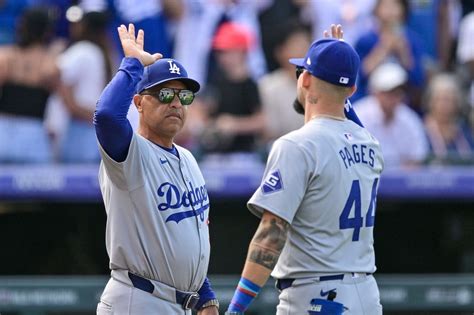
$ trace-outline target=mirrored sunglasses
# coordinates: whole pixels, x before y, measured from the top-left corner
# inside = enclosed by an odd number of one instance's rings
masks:
[[[167,88],[165,87],[155,92],[151,92],[145,91],[140,94],[145,95],[150,95],[158,100],[162,103],[166,104],[170,104],[177,94],[179,100],[182,105],[189,105],[193,102],[194,98],[194,94],[191,90],[183,89]]]

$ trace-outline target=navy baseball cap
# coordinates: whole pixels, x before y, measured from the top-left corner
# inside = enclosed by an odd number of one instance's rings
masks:
[[[357,53],[352,46],[342,40],[327,38],[313,42],[304,58],[293,58],[289,60],[290,63],[304,68],[314,76],[324,81],[340,86],[350,87],[355,85],[360,63],[360,59]]]
[[[142,79],[138,84],[136,88],[136,92],[140,93],[147,89],[165,82],[176,80],[180,81],[184,83],[188,89],[194,92],[198,92],[200,88],[200,84],[196,80],[189,78],[187,72],[183,66],[177,61],[173,59],[169,58],[163,58],[150,65],[145,67]]]

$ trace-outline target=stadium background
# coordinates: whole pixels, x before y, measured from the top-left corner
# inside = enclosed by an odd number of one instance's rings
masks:
[[[33,315],[54,314],[94,314],[95,304],[108,276],[108,260],[105,248],[105,213],[97,183],[97,164],[67,164],[58,163],[39,165],[9,163],[0,165],[0,315],[29,314]],[[474,166],[471,160],[461,165],[423,165],[413,169],[391,169],[382,177],[378,201],[375,234],[376,260],[378,269],[376,277],[380,285],[385,314],[456,314],[463,315],[474,314]],[[209,273],[223,305],[228,304],[243,263],[249,242],[259,221],[245,209],[245,204],[253,190],[258,186],[263,169],[263,159],[257,163],[238,163],[229,168],[206,162],[202,168],[207,181],[212,207],[210,228],[212,251]],[[248,313],[256,315],[272,314],[276,301],[276,293],[270,281]],[[66,7],[72,3],[66,1],[49,1],[51,6]],[[287,1],[274,1],[281,4]]]

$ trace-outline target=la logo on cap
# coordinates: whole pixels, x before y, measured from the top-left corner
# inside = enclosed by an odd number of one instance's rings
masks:
[[[168,62],[170,66],[169,70],[170,72],[171,73],[180,74],[180,68],[171,60],[168,61]]]

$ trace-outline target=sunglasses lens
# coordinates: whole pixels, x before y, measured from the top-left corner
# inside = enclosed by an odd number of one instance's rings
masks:
[[[297,65],[296,70],[296,78],[298,79],[302,73],[303,73],[304,69],[303,67],[298,67]]]
[[[174,98],[175,94],[173,89],[166,88],[162,88],[159,92],[158,97],[160,101],[160,102],[168,104],[172,102]]]
[[[180,101],[182,105],[189,105],[193,102],[194,98],[194,94],[192,91],[188,90],[181,90],[178,95]]]

